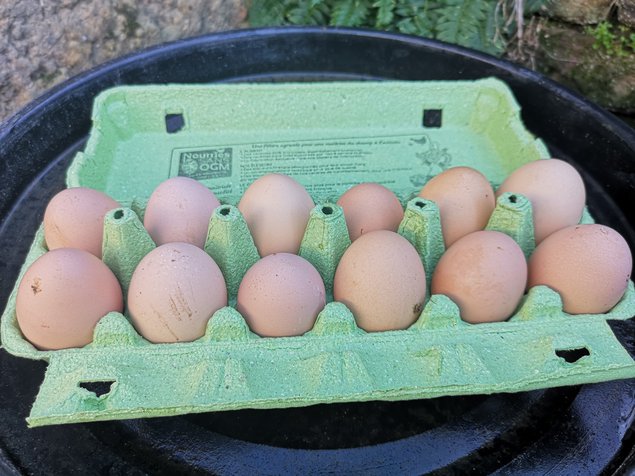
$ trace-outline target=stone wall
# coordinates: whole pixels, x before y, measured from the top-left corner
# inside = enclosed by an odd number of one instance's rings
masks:
[[[635,49],[629,39],[620,45],[618,38],[622,36],[627,40],[635,31],[635,0],[552,0],[540,17],[534,19],[527,28],[522,52],[509,51],[512,58],[579,92],[592,101],[612,111],[628,116],[635,116]],[[593,30],[598,24],[610,20],[610,31],[616,38],[608,48],[599,44]]]
[[[56,84],[91,67],[140,48],[164,42],[211,32],[232,29],[243,25],[247,10],[241,0],[1,0],[0,6],[0,123],[25,104]]]

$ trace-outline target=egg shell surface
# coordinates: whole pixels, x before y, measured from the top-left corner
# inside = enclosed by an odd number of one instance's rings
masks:
[[[431,285],[431,294],[442,294],[451,298],[460,309],[460,315],[463,320],[470,323],[496,322],[506,320],[513,314],[522,299],[527,281],[527,263],[522,250],[514,240],[505,234],[497,231],[479,231],[467,235],[456,241],[441,257],[434,272]]]
[[[221,204],[212,191],[199,182],[188,177],[173,177],[161,183],[152,193],[148,201],[144,216],[144,225],[152,238],[158,246],[166,243],[183,242],[192,244],[200,248],[204,247],[210,219],[215,209]]]
[[[548,236],[535,250],[529,260],[529,274],[528,287],[539,285],[546,285],[558,292],[563,300],[563,311],[572,314],[599,314],[607,312],[617,304],[626,291],[632,270],[632,257],[628,244],[618,232],[609,227],[598,224],[569,226]]]
[[[110,312],[123,312],[123,298],[121,288],[115,276],[103,262],[87,251],[70,248],[59,248],[46,253],[39,258],[28,268],[19,285],[16,302],[16,315],[19,326],[26,339],[41,350],[53,350],[76,347],[83,347],[92,341],[94,328],[99,320]]]
[[[495,196],[491,185],[484,175],[473,168],[460,166],[448,169],[434,177],[421,189],[419,196],[435,202],[439,208],[442,231],[446,248],[450,247],[456,240],[470,233],[484,229],[495,207]]]
[[[513,171],[499,187],[496,193],[497,197],[506,192],[522,194],[529,199],[532,205],[535,241],[537,245],[548,236],[556,231],[565,227],[578,224],[583,214],[586,198],[585,186],[581,177],[575,168],[566,162],[558,159],[544,159],[530,162]]]
[[[300,256],[288,253],[277,253],[268,255],[257,262],[247,271],[239,287],[237,298],[237,310],[242,314],[251,330],[263,337],[301,336],[312,328],[320,311],[324,308],[326,301],[325,287],[322,278],[313,265]]]
[[[219,267],[209,255],[199,248],[189,243],[168,243],[158,247],[146,255],[139,263],[132,276],[128,292],[128,311],[132,324],[143,337],[154,343],[187,342],[192,341],[203,336],[208,322],[214,312],[227,305],[227,291],[225,281]]]
[[[49,250],[61,248],[75,248],[84,250],[99,258],[102,258],[102,249],[104,217],[107,212],[121,206],[118,202],[100,191],[82,187],[76,187],[63,190],[54,196],[49,202],[46,208],[43,220],[45,240]]]
[[[405,329],[414,323],[422,312],[426,294],[426,280],[424,267],[418,253],[411,243],[400,235],[391,231],[379,230],[363,234],[345,251],[337,267],[334,279],[334,299],[345,304],[352,312],[359,327],[369,332]]]
[[[288,253],[297,254],[299,250],[314,202],[303,186],[289,176],[278,174],[268,174],[254,181],[245,191],[238,205],[239,210],[243,216],[251,233],[261,258],[273,253]]]
[[[403,207],[395,194],[384,186],[376,183],[362,183],[352,187],[341,196],[337,203],[343,209],[351,241],[355,240],[364,233],[377,230],[388,230],[396,232],[404,215]]]

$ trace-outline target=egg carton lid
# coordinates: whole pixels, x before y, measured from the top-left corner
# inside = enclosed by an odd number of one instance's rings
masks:
[[[558,294],[543,286],[532,289],[518,314],[506,323],[470,325],[460,320],[457,306],[444,296],[431,296],[418,322],[407,330],[367,334],[359,329],[345,305],[329,303],[308,335],[289,338],[259,338],[250,332],[241,316],[230,307],[221,309],[211,318],[206,335],[194,343],[151,344],[140,338],[123,315],[111,312],[98,323],[93,343],[81,349],[40,352],[22,338],[9,305],[2,318],[2,344],[13,354],[50,361],[46,375],[28,421],[29,426],[156,416],[245,408],[276,408],[349,401],[414,399],[440,396],[517,391],[635,377],[635,363],[615,337],[605,319],[628,319],[635,311],[635,292],[631,283],[622,301],[607,315],[565,316]],[[265,173],[281,171],[299,180],[318,202],[332,200],[354,184],[370,180],[388,186],[405,202],[431,177],[451,166],[466,165],[480,169],[495,186],[522,163],[548,157],[547,147],[524,128],[517,105],[507,86],[497,79],[473,81],[421,82],[373,82],[117,87],[102,93],[95,102],[92,131],[84,152],[77,155],[67,173],[67,186],[86,186],[102,190],[125,204],[149,195],[156,185],[170,176],[185,175],[205,183],[226,203],[235,203],[252,180]],[[44,251],[41,233],[35,239],[25,266]]]
[[[267,173],[286,173],[303,184],[316,202],[334,200],[355,183],[378,182],[390,188],[403,201],[433,176],[450,167],[463,165],[478,168],[493,184],[499,184],[509,173],[528,161],[549,157],[545,144],[527,131],[520,119],[518,106],[509,88],[500,80],[490,78],[474,81],[405,81],[313,83],[190,85],[123,86],[107,90],[96,98],[93,111],[93,127],[84,152],[77,154],[67,173],[68,187],[85,186],[103,191],[121,203],[127,204],[136,197],[148,197],[158,184],[172,176],[188,176],[206,184],[223,202],[235,204],[247,187],[257,178]]]

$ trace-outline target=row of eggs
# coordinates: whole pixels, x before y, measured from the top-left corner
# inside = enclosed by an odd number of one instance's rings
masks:
[[[486,177],[471,167],[457,167],[448,169],[430,180],[420,191],[419,196],[434,201],[439,207],[446,248],[462,236],[485,227],[494,208],[496,196],[506,192],[522,194],[532,202],[536,244],[558,229],[579,223],[585,204],[585,188],[581,177],[571,165],[558,159],[532,161],[513,172],[495,192]],[[278,252],[297,253],[314,203],[305,188],[289,176],[278,174],[268,174],[253,182],[245,191],[238,206],[248,225],[261,257]],[[149,197],[144,218],[144,225],[157,245],[172,242],[185,242],[203,248],[211,215],[220,202],[211,190],[195,180],[184,177],[175,177],[160,184]],[[71,189],[54,197],[47,207],[44,217],[44,227],[48,248],[69,247],[84,249],[101,258],[103,216],[107,211],[120,206],[115,200],[95,190]],[[401,203],[392,191],[376,183],[364,183],[351,187],[336,202],[343,209],[352,242],[365,232],[381,229],[396,231],[404,215]]]
[[[446,249],[432,277],[431,293],[449,295],[458,305],[463,319],[472,323],[505,320],[515,311],[527,287],[545,283],[561,293],[567,313],[602,313],[613,307],[624,293],[630,276],[631,258],[627,243],[615,231],[601,225],[578,225],[585,204],[584,184],[573,167],[553,158],[528,164],[514,172],[496,192],[522,193],[533,202],[537,248],[527,265],[523,252],[511,238],[501,233],[483,230],[495,205],[495,194],[484,176],[474,169],[459,167],[447,170],[427,183],[419,195],[438,203]],[[228,303],[225,282],[218,266],[203,250],[209,219],[219,202],[210,190],[193,180],[178,176],[163,183],[150,196],[143,223],[158,246],[140,262],[132,277],[127,298],[128,315],[138,332],[152,342],[190,341],[202,336],[209,316]],[[84,346],[91,341],[95,323],[109,311],[123,311],[122,293],[115,277],[99,259],[104,214],[120,205],[105,195],[90,189],[67,189],[52,199],[44,216],[45,239],[49,250],[29,268],[19,286],[16,308],[17,319],[24,336],[42,350]],[[313,265],[296,254],[314,202],[302,186],[286,175],[270,174],[254,182],[245,192],[238,206],[248,225],[262,259],[247,272],[238,290],[237,307],[253,331],[262,336],[300,335],[310,330],[326,299],[323,281]],[[352,243],[338,264],[334,282],[334,299],[348,305],[361,328],[371,332],[407,328],[420,315],[426,296],[426,276],[417,251],[406,239],[395,233],[404,212],[395,194],[378,184],[362,184],[348,190],[337,203],[343,208]]]

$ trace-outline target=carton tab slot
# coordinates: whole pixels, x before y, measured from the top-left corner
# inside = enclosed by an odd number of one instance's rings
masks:
[[[555,353],[558,357],[564,360],[568,363],[575,363],[584,357],[590,355],[589,351],[585,346],[580,348],[568,349],[556,350]]]
[[[423,109],[423,126],[427,128],[440,128],[442,125],[442,119],[443,109]]]
[[[108,381],[94,381],[80,382],[78,387],[85,389],[94,394],[98,398],[109,394],[112,390],[112,386],[115,382],[113,379]]]
[[[183,129],[185,123],[183,114],[166,114],[165,117],[166,132],[171,133],[176,133]]]

